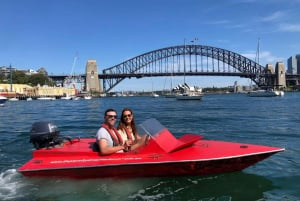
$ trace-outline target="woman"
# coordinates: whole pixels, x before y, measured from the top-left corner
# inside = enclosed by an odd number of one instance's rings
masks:
[[[134,119],[133,113],[131,109],[127,108],[123,109],[121,117],[119,124],[117,128],[124,141],[129,140],[127,141],[131,142],[131,147],[128,147],[132,150],[133,150],[146,144],[147,138],[147,136],[139,136],[137,130]]]

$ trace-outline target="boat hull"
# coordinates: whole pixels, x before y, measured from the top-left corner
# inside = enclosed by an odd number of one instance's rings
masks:
[[[44,177],[62,177],[82,179],[93,178],[105,178],[109,177],[122,178],[151,177],[185,176],[202,176],[206,175],[224,173],[238,171],[242,170],[270,156],[275,153],[268,153],[266,154],[254,155],[250,156],[216,160],[200,161],[177,162],[161,163],[150,163],[113,165],[104,166],[82,167],[65,168],[57,169],[50,169],[27,171],[22,171],[23,175],[31,177],[33,176]]]
[[[5,102],[6,104],[7,98],[6,97],[0,95],[0,106],[4,106]]]
[[[204,95],[177,95],[176,98],[178,100],[202,100],[203,96]]]
[[[23,165],[19,170],[23,175],[33,177],[63,177],[83,179],[88,178],[99,178],[112,177],[125,178],[148,177],[184,176],[217,174],[242,170],[276,153],[285,150],[280,148],[256,145],[216,141],[200,140],[188,147],[183,148],[170,153],[164,153],[152,146],[154,142],[150,142],[150,147],[153,152],[149,153],[146,149],[139,152],[131,152],[114,154],[109,156],[101,156],[99,153],[85,148],[90,146],[94,139],[83,139],[79,142],[71,144],[66,143],[62,148],[44,149],[34,151],[32,160]]]
[[[274,91],[268,90],[259,90],[255,91],[250,91],[248,94],[248,96],[253,97],[270,97],[283,96],[284,94],[284,92],[282,91],[276,91],[272,90]]]

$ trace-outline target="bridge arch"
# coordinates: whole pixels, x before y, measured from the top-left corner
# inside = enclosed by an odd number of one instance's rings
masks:
[[[103,87],[104,92],[107,92],[126,78],[136,77],[136,78],[156,76],[171,76],[196,75],[219,76],[237,76],[249,78],[255,82],[259,86],[265,85],[265,68],[254,61],[234,52],[224,49],[210,46],[200,45],[180,45],[178,46],[173,46],[159,49],[148,52],[132,58],[121,63],[105,69],[102,71]]]

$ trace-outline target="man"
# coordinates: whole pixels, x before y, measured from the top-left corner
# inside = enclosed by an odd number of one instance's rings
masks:
[[[98,144],[100,152],[103,155],[107,155],[112,154],[118,152],[122,152],[128,148],[131,144],[132,143],[130,140],[124,141],[121,136],[118,132],[116,128],[114,126],[116,122],[117,116],[117,112],[113,109],[109,109],[105,111],[104,118],[104,122],[101,126],[96,135],[96,140]]]

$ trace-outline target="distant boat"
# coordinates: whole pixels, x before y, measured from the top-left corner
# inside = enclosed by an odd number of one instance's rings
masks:
[[[67,94],[67,95],[60,98],[60,99],[65,100],[71,100],[72,97]]]
[[[284,96],[284,92],[283,91],[275,90],[271,90],[267,89],[269,90],[260,90],[252,91],[248,92],[248,96],[253,97],[269,97]]]
[[[39,100],[52,100],[50,101],[55,100],[57,99],[54,97],[40,97],[36,99]]]
[[[176,99],[179,100],[202,100],[203,96],[203,94],[199,94],[190,92],[187,92],[182,94],[176,95]]]
[[[14,98],[10,98],[9,101],[19,101],[19,99],[15,97]]]
[[[154,93],[152,93],[152,97],[154,98],[158,98],[160,96],[158,94]]]
[[[7,98],[3,96],[0,96],[0,106],[4,106],[4,105],[7,100]]]
[[[176,98],[176,94],[172,93],[167,93],[169,94],[165,94],[164,97],[167,98]]]
[[[73,96],[72,95],[71,100],[79,100],[82,99],[78,96]]]
[[[27,101],[31,101],[34,100],[30,97],[29,97],[25,100]]]
[[[84,99],[88,100],[92,99],[92,96],[86,95],[88,96],[84,96]]]

